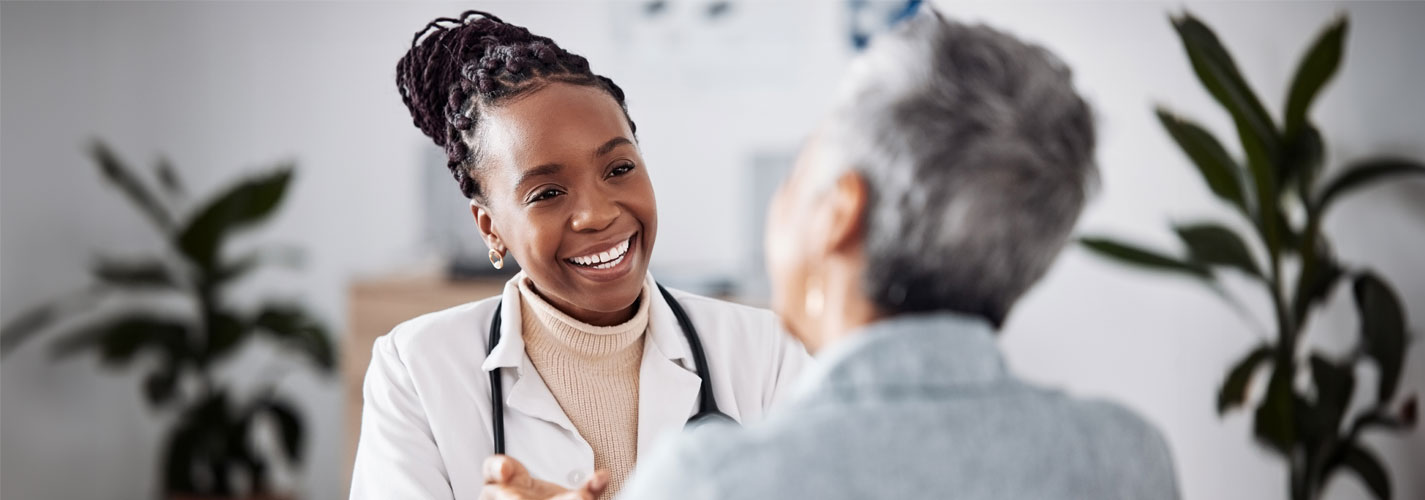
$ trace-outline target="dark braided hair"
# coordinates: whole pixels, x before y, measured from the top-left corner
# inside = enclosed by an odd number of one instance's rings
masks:
[[[628,114],[623,91],[610,79],[592,72],[585,58],[562,49],[551,39],[533,34],[523,27],[507,23],[488,13],[471,10],[457,18],[437,18],[414,35],[410,48],[396,66],[396,84],[417,128],[445,150],[448,156],[447,166],[467,198],[481,197],[481,189],[473,174],[479,162],[479,144],[470,140],[476,132],[482,109],[509,98],[537,90],[552,82],[561,82],[603,89],[618,102],[632,130],[637,130]]]

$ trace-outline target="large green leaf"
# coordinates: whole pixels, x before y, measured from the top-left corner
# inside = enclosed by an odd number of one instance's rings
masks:
[[[147,288],[175,288],[178,284],[163,261],[155,259],[117,259],[100,257],[96,261],[92,270],[96,278],[102,282],[122,287]]]
[[[181,358],[187,342],[188,324],[180,320],[162,317],[140,312],[134,312],[111,320],[85,326],[59,339],[55,345],[55,356],[60,358],[97,348],[103,361],[113,366],[122,366],[128,363],[136,353],[146,349],[154,350],[173,359]]]
[[[90,147],[90,154],[98,165],[105,178],[117,186],[155,225],[165,235],[172,229],[173,223],[171,216],[139,178],[134,175],[132,169],[128,168],[107,145],[100,141],[93,141]]]
[[[156,173],[163,187],[169,196],[175,197],[183,195],[184,190],[183,185],[169,159],[163,156],[156,164],[155,169]]]
[[[1210,94],[1230,112],[1245,142],[1256,142],[1267,155],[1268,164],[1275,164],[1279,156],[1281,142],[1273,120],[1241,74],[1231,56],[1211,29],[1188,12],[1172,20],[1181,39],[1196,74]],[[1266,200],[1259,199],[1260,203],[1267,204]]]
[[[1304,235],[1300,234],[1287,218],[1286,214],[1276,210],[1276,222],[1277,234],[1283,249],[1295,249],[1300,247]]]
[[[1264,146],[1251,139],[1243,130],[1239,129],[1239,135],[1246,153],[1248,169],[1255,191],[1255,198],[1258,202],[1257,207],[1257,223],[1269,255],[1280,255],[1284,236],[1282,228],[1289,227],[1286,217],[1280,210],[1280,195],[1276,171],[1276,163],[1270,159]]]
[[[218,252],[225,237],[233,232],[263,220],[273,213],[282,200],[293,174],[293,166],[283,165],[271,173],[248,179],[214,199],[197,213],[179,232],[177,244],[182,253],[203,269],[213,271],[217,266]]]
[[[1403,428],[1413,428],[1418,417],[1418,402],[1416,396],[1412,393],[1401,405],[1399,421],[1400,420]]]
[[[213,282],[218,285],[231,282],[240,279],[258,267],[262,263],[262,258],[260,254],[254,252],[232,260],[221,265],[218,271],[213,278]]]
[[[1335,74],[1341,61],[1348,24],[1346,19],[1343,15],[1334,21],[1320,34],[1299,64],[1292,82],[1286,103],[1284,125],[1287,137],[1291,137],[1306,124],[1308,112],[1314,100],[1321,90]]]
[[[95,287],[77,291],[46,303],[41,304],[23,312],[0,328],[0,357],[7,356],[25,342],[49,328],[59,321],[74,315],[90,311],[101,295],[102,289]]]
[[[1179,117],[1162,108],[1157,108],[1157,115],[1160,122],[1179,146],[1191,159],[1211,191],[1219,197],[1230,202],[1243,213],[1248,213],[1247,193],[1241,187],[1242,169],[1211,133],[1191,121]]]
[[[251,329],[251,324],[231,312],[219,310],[213,313],[210,317],[206,337],[206,345],[204,353],[204,362],[211,362],[221,359],[233,353],[236,347],[240,345]]]
[[[1357,162],[1345,168],[1343,173],[1326,183],[1315,203],[1318,212],[1323,212],[1340,196],[1353,190],[1396,176],[1425,174],[1425,165],[1418,161],[1410,159],[1382,157]]]
[[[1377,394],[1378,401],[1384,404],[1393,398],[1398,385],[1403,365],[1406,341],[1404,311],[1396,294],[1388,284],[1368,271],[1357,276],[1353,285],[1354,294],[1363,332],[1364,352],[1379,365],[1380,381]]]
[[[1293,407],[1294,394],[1292,383],[1294,370],[1290,363],[1276,362],[1274,367],[1264,399],[1254,414],[1254,433],[1257,437],[1274,450],[1288,456],[1296,442],[1297,431]]]
[[[278,340],[284,342],[296,349],[324,372],[330,372],[335,366],[335,356],[329,335],[324,326],[300,307],[289,304],[271,304],[263,307],[253,324]]]
[[[1123,263],[1151,270],[1164,271],[1186,274],[1205,279],[1212,277],[1206,267],[1135,246],[1100,237],[1084,237],[1079,241],[1083,246],[1096,253]]]
[[[1342,420],[1349,405],[1354,391],[1354,375],[1351,366],[1332,362],[1321,355],[1314,353],[1310,358],[1311,374],[1316,390],[1316,402],[1313,406],[1314,413],[1303,421],[1303,430],[1308,434],[1319,437],[1334,436],[1339,431]]]
[[[1215,223],[1198,223],[1188,225],[1176,226],[1175,231],[1188,248],[1191,260],[1197,263],[1232,267],[1254,276],[1262,276],[1260,270],[1243,240],[1234,231]]]
[[[1225,380],[1219,392],[1217,402],[1217,410],[1220,415],[1233,408],[1240,406],[1245,402],[1247,389],[1256,370],[1260,364],[1271,359],[1273,354],[1273,348],[1269,345],[1261,345],[1253,350],[1235,364]]]
[[[268,247],[258,251],[251,252],[222,264],[213,281],[216,286],[241,279],[263,264],[273,264],[291,269],[296,269],[302,267],[304,256],[302,250],[296,247],[286,246],[279,246],[275,247]]]
[[[154,406],[160,406],[171,402],[176,397],[181,371],[176,362],[169,360],[145,377],[144,382],[144,394],[150,404]]]
[[[1292,311],[1295,324],[1301,324],[1313,305],[1326,299],[1344,274],[1344,270],[1324,248],[1317,251],[1315,258],[1315,265],[1306,267],[1299,279],[1299,289],[1293,300]]]
[[[1326,151],[1324,141],[1319,131],[1315,126],[1308,122],[1302,125],[1300,130],[1288,139],[1288,148],[1285,159],[1279,167],[1277,174],[1281,186],[1287,186],[1295,181],[1304,201],[1308,201],[1306,188],[1310,187],[1314,183],[1323,163]]]
[[[1388,500],[1392,498],[1392,488],[1388,473],[1380,461],[1374,454],[1354,443],[1349,443],[1342,456],[1341,464],[1355,472],[1377,498],[1383,500]]]

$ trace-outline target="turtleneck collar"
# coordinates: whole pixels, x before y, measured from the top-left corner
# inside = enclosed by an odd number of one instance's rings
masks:
[[[640,295],[635,315],[629,320],[621,324],[609,326],[597,326],[586,323],[572,317],[550,304],[536,292],[529,279],[526,277],[518,281],[522,310],[523,331],[527,333],[536,332],[547,333],[555,347],[581,358],[606,358],[625,351],[641,338],[648,327],[650,296],[647,283]]]

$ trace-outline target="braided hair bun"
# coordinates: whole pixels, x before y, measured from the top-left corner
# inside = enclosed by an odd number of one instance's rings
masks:
[[[534,91],[549,83],[560,82],[599,88],[614,98],[628,118],[623,91],[610,79],[593,73],[584,57],[566,51],[549,38],[531,34],[527,28],[507,23],[488,13],[471,10],[457,18],[437,18],[415,34],[409,50],[396,66],[396,84],[415,126],[447,152],[449,169],[467,198],[475,198],[481,195],[480,187],[473,175],[479,159],[479,145],[471,141],[484,109],[506,99]],[[630,129],[636,130],[630,118]]]

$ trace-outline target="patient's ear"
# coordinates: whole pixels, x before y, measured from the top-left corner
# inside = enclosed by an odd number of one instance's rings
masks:
[[[834,184],[829,190],[827,199],[829,212],[825,227],[826,235],[825,243],[828,254],[858,254],[863,245],[865,216],[868,208],[869,188],[864,178],[853,170],[848,170],[838,176]]]
[[[488,248],[498,251],[502,254],[506,251],[505,247],[492,218],[491,218],[489,209],[485,207],[477,201],[472,199],[470,203],[471,212],[475,220],[482,237]]]

